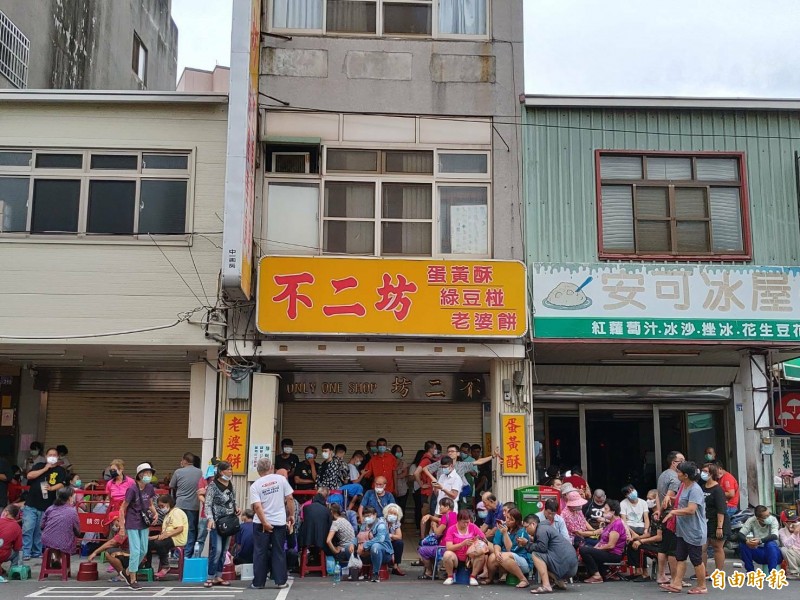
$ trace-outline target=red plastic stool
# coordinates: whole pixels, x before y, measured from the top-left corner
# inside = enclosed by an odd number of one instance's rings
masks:
[[[379,581],[387,581],[391,578],[389,564],[387,563],[383,563],[379,570]],[[359,575],[365,578],[371,578],[372,574],[372,566],[369,564],[363,564]]]
[[[170,567],[169,572],[170,575],[177,574],[178,576],[178,581],[183,581],[184,562],[185,556],[184,547],[178,547],[174,549],[178,552],[178,567]]]
[[[39,581],[46,579],[48,576],[53,574],[60,575],[62,581],[67,581],[71,576],[70,560],[71,556],[62,552],[60,562],[57,567],[52,567],[51,564],[55,552],[58,552],[47,547],[44,552],[41,569],[39,577]]]
[[[223,566],[222,579],[225,581],[235,581],[236,579],[235,564],[231,563]]]
[[[309,547],[302,547],[300,555],[300,577],[303,578],[309,573],[319,572],[322,577],[327,577],[326,558],[324,551],[320,549],[318,552],[319,556],[319,565],[309,565],[308,560],[310,549]]]

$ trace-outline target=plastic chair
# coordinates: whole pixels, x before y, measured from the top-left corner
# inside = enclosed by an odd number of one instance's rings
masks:
[[[390,571],[388,562],[381,565],[379,572],[379,581],[388,581],[391,577]],[[363,564],[360,572],[360,576],[366,578],[371,577],[372,573],[372,566],[369,564]]]
[[[10,567],[8,574],[8,581],[15,579],[22,580],[27,580],[31,578],[31,568],[27,565],[19,565]]]
[[[67,581],[71,576],[71,566],[70,564],[71,556],[62,552],[60,560],[57,567],[51,566],[56,551],[46,547],[43,555],[41,569],[39,577],[39,581],[46,579],[50,575],[60,575],[62,581]]]
[[[174,567],[170,565],[169,572],[170,575],[177,574],[179,582],[183,580],[185,554],[183,546],[174,548],[178,554],[178,565]]]
[[[145,577],[148,582],[152,582],[154,579],[154,571],[152,567],[146,568],[140,568],[137,572],[137,580]]]
[[[432,574],[432,580],[436,580],[438,575],[439,563],[443,557],[446,550],[446,546],[438,546],[434,559],[434,562]]]
[[[310,549],[309,547],[302,547],[300,554],[300,577],[303,578],[309,573],[319,572],[322,577],[327,577],[326,558],[324,551],[322,549],[318,549],[319,561],[319,565],[310,565],[308,560]]]

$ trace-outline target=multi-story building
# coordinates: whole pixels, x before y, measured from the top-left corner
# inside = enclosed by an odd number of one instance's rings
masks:
[[[442,443],[480,443],[486,453],[497,441],[501,412],[524,412],[529,387],[524,362],[526,284],[522,264],[523,234],[518,146],[519,96],[523,89],[521,0],[449,0],[340,2],[335,0],[264,0],[252,40],[262,39],[257,84],[260,121],[254,176],[243,189],[254,196],[254,258],[258,274],[257,311],[245,303],[227,348],[227,355],[280,378],[253,389],[252,418],[267,405],[268,429],[250,437],[251,448],[291,437],[298,451],[330,441],[345,443],[349,455],[380,435],[401,446],[409,461],[429,438]],[[247,59],[240,65],[234,57],[231,67],[231,120],[238,85],[247,85]],[[522,475],[500,478],[507,489],[529,480],[522,464],[495,473]],[[238,237],[224,255],[223,274],[237,267]],[[239,49],[235,32],[233,54],[247,51],[244,35]],[[232,288],[235,293],[248,274],[246,255],[244,271]],[[242,217],[250,209],[240,206],[225,215]],[[241,2],[245,22],[252,5]],[[525,461],[524,447],[514,461]],[[242,297],[251,291],[245,282]]]
[[[184,451],[213,453],[217,374],[205,371],[208,363],[215,365],[218,345],[215,329],[221,234],[220,215],[224,190],[227,108],[226,95],[128,92],[7,91],[0,93],[3,126],[0,135],[0,393],[2,400],[0,455],[22,465],[32,441],[67,445],[73,465],[87,482],[100,477],[112,458],[123,458],[132,470],[140,462],[153,461],[161,478],[176,468]]]
[[[171,17],[171,0],[116,0],[112,2],[91,2],[87,0],[40,0],[29,2],[14,0],[0,0],[0,88],[59,89],[130,89],[175,90],[177,70],[178,29]]]
[[[229,89],[230,68],[218,65],[211,71],[188,67],[184,69],[178,81],[176,91],[185,92],[208,92],[227,93]]]
[[[524,123],[527,254],[533,290],[534,424],[542,446],[536,465],[582,466],[591,484],[614,492],[631,480],[643,491],[651,488],[669,450],[681,450],[691,460],[702,462],[708,445],[741,482],[741,505],[773,502],[773,427],[795,431],[784,422],[797,414],[793,404],[773,415],[773,365],[797,355],[800,249],[795,139],[800,128],[800,103],[788,101],[657,98],[527,97]]]

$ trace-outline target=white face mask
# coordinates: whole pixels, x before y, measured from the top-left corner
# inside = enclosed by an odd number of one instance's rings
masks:
[[[378,494],[383,494],[385,489],[384,487],[375,487],[375,492]]]
[[[48,464],[55,464],[58,462],[58,458],[57,457],[49,456],[46,458]]]
[[[288,446],[283,448],[283,452],[286,454],[291,454],[293,449],[291,446]]]
[[[330,452],[328,451],[323,451],[322,455],[323,459],[327,460],[328,459],[330,458]]]
[[[647,499],[647,504],[648,508],[652,509],[655,508],[656,504],[656,500],[654,499]]]

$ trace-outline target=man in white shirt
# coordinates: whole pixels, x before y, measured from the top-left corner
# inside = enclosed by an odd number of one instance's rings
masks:
[[[440,510],[439,503],[443,498],[448,497],[452,499],[455,506],[458,506],[458,500],[463,486],[461,477],[455,469],[453,460],[448,456],[441,458],[438,480],[432,484],[434,491],[438,492],[436,503],[436,514],[438,515]],[[425,469],[425,473],[432,479],[432,475]]]
[[[274,473],[274,466],[269,458],[260,458],[255,466],[260,477],[250,486],[250,500],[254,514],[254,547],[253,562],[254,578],[250,588],[263,589],[266,583],[267,572],[269,571],[278,589],[287,588],[288,574],[285,547],[287,536],[287,525],[293,525],[295,510],[292,488],[285,477]]]

